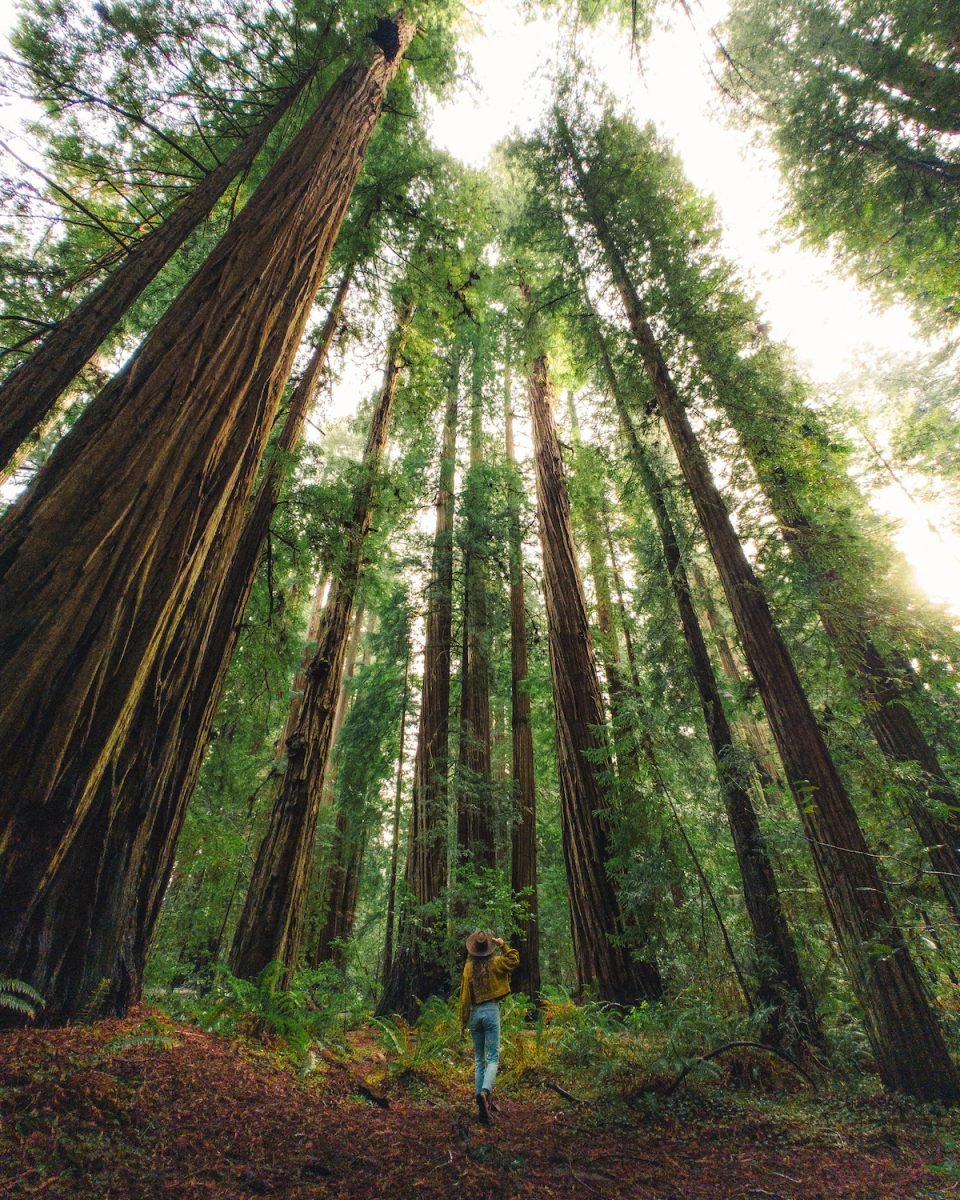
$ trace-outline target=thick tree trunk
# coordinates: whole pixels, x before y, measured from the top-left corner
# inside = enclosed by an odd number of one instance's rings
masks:
[[[451,358],[436,504],[435,536],[428,593],[421,702],[414,772],[406,877],[409,903],[401,909],[396,955],[385,978],[384,992],[377,1010],[380,1015],[396,1011],[411,1020],[417,1016],[418,1001],[444,991],[449,980],[441,936],[444,915],[437,910],[447,882],[449,708],[452,635],[453,546],[454,492],[459,384],[461,351],[455,346]]]
[[[134,302],[208,214],[234,178],[250,166],[273,129],[315,77],[311,70],[296,84],[285,91],[264,119],[221,164],[211,170],[169,217],[135,244],[116,269],[48,334],[36,351],[0,385],[0,466],[7,464],[21,445],[53,409],[59,397]]]
[[[540,992],[539,923],[535,770],[531,722],[531,703],[528,688],[528,662],[523,553],[520,520],[521,481],[516,464],[513,434],[513,414],[511,402],[511,373],[508,365],[505,374],[505,451],[510,468],[509,561],[510,573],[511,655],[512,772],[517,814],[513,824],[511,884],[514,898],[524,904],[526,915],[513,942],[521,958],[512,980],[514,989],[536,999]]]
[[[364,453],[362,480],[356,485],[344,559],[330,592],[319,633],[317,652],[309,668],[297,726],[287,743],[287,767],[258,856],[231,952],[231,970],[240,977],[253,978],[271,962],[282,959],[288,980],[297,963],[301,946],[311,855],[337,701],[339,696],[354,600],[362,569],[364,545],[371,525],[377,487],[402,360],[402,349],[413,314],[413,301],[403,300],[391,341],[384,381],[376,403]]]
[[[70,848],[111,765],[121,753],[146,687],[159,663],[177,659],[176,636],[204,572],[233,558],[226,536],[247,499],[295,352],[397,62],[371,50],[368,62],[349,67],[268,175],[218,246],[132,360],[92,403],[40,473],[28,493],[0,524],[0,741],[4,758],[0,793],[0,902],[6,917],[0,937],[0,971],[9,974],[26,926]],[[150,815],[159,807],[149,793],[140,799]],[[77,879],[81,893],[90,888],[90,872]],[[403,48],[414,30],[400,23]]]
[[[487,525],[487,490],[483,483],[482,414],[482,385],[480,353],[478,348],[474,353],[471,414],[470,464],[464,486],[464,636],[459,755],[457,778],[457,848],[460,861],[471,861],[476,867],[493,868],[496,860],[493,788],[491,769],[490,661],[485,532]]]
[[[404,670],[398,754],[394,803],[385,931],[383,955],[382,976],[386,981],[393,961],[398,871],[399,863],[399,846],[403,791],[403,774],[405,755],[405,734],[409,696],[410,643],[408,638]]]
[[[568,883],[574,954],[580,989],[595,987],[600,998],[625,1003],[661,996],[662,986],[658,974],[633,962],[623,944],[624,920],[606,870],[608,852],[604,816],[610,807],[609,789],[603,778],[607,748],[603,740],[604,713],[571,526],[569,499],[552,411],[553,399],[544,355],[534,360],[529,377],[528,394],[534,439],[538,513],[544,568],[544,585],[556,720],[563,848]]]
[[[751,669],[757,683],[801,816],[828,909],[863,1016],[880,1074],[886,1085],[928,1101],[960,1099],[960,1082],[915,965],[899,930],[875,862],[865,842],[852,805],[822,737],[791,658],[740,543],[606,221],[591,195],[589,181],[567,135],[566,148],[581,194],[604,253],[715,562]]]
[[[54,1024],[77,1013],[123,1012],[138,996],[146,954],[173,863],[177,842],[222,690],[240,621],[253,585],[269,524],[291,453],[300,439],[324,356],[336,326],[345,291],[342,283],[311,362],[292,394],[284,427],[249,512],[235,507],[232,520],[244,526],[232,562],[228,551],[235,543],[233,526],[225,529],[215,557],[195,584],[167,653],[156,662],[131,722],[130,730],[103,779],[80,830],[22,930],[11,964],[21,978],[35,978],[46,999],[43,1019]]]

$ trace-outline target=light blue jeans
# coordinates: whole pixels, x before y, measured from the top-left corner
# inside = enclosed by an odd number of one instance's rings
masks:
[[[475,1055],[475,1090],[478,1094],[483,1088],[492,1093],[499,1063],[500,1037],[500,1006],[498,1001],[489,1001],[473,1006],[471,1013],[469,1026],[472,1037]]]

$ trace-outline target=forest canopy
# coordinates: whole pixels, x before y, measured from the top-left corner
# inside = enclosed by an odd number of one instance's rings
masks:
[[[748,1043],[800,1072],[864,1078],[922,1103],[960,1100],[960,764],[958,608],[931,601],[913,576],[890,505],[930,531],[944,560],[959,560],[960,37],[947,3],[734,0],[701,45],[717,108],[779,172],[784,237],[818,249],[830,270],[929,335],[909,361],[896,352],[823,382],[771,325],[762,285],[731,249],[722,206],[691,179],[687,155],[597,67],[596,46],[625,60],[632,90],[664,29],[703,21],[686,5],[528,4],[526,16],[554,25],[562,55],[539,71],[537,112],[502,130],[483,167],[438,142],[438,115],[468,89],[479,22],[496,47],[498,8],[425,0],[391,13],[363,1],[24,0],[3,59],[3,96],[29,115],[0,148],[0,698],[0,1024],[51,1028],[126,1015],[143,1001],[210,1030],[277,1035],[303,1060],[348,1023],[429,1041],[431,1028],[453,1030],[467,934],[490,930],[520,952],[512,983],[520,1013],[601,1012],[606,1036],[677,1048]]]

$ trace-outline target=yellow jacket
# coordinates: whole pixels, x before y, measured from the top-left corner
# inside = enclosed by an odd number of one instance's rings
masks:
[[[501,951],[491,956],[485,980],[479,987],[473,978],[474,958],[468,957],[464,967],[460,996],[460,1027],[465,1028],[469,1021],[471,1009],[474,1005],[501,998],[510,993],[509,975],[520,963],[519,953],[514,949],[504,946]]]

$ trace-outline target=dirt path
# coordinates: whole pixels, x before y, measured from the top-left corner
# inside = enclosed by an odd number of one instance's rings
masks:
[[[859,1111],[823,1108],[785,1116],[768,1105],[717,1097],[675,1099],[656,1116],[604,1116],[535,1085],[504,1087],[502,1116],[487,1130],[474,1119],[464,1050],[463,1086],[443,1089],[413,1074],[398,1078],[372,1036],[360,1037],[347,1064],[326,1062],[306,1079],[231,1040],[178,1025],[171,1044],[130,1044],[141,1022],[134,1018],[78,1029],[0,1034],[0,1197],[89,1197],[93,1200],[238,1200],[266,1196],[295,1200],[320,1197],[469,1200],[527,1197],[628,1198],[639,1200],[903,1200],[960,1196],[960,1169],[945,1161],[942,1143],[947,1123],[883,1098],[873,1098]]]

